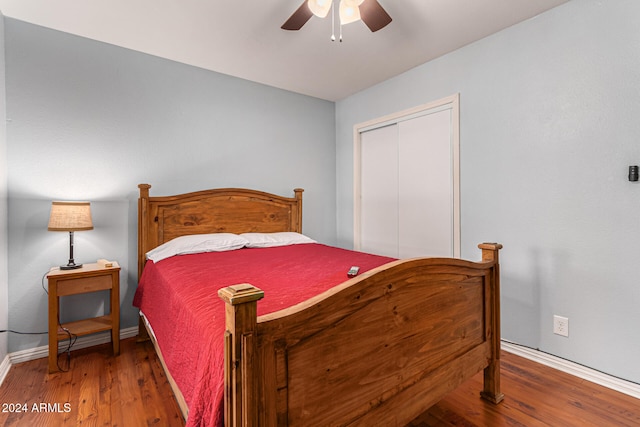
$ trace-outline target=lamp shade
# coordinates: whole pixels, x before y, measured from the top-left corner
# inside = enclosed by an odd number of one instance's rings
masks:
[[[361,19],[359,8],[359,4],[363,2],[359,0],[340,0],[339,10],[340,24],[345,25],[357,21]]]
[[[48,231],[81,231],[93,229],[90,206],[90,202],[78,201],[80,202],[53,201],[48,226]]]
[[[317,16],[322,18],[326,17],[331,8],[332,4],[332,0],[308,0],[308,6],[312,13]]]

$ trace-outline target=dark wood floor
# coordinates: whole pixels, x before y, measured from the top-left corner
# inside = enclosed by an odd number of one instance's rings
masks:
[[[121,341],[121,354],[117,357],[112,356],[110,345],[103,345],[71,352],[69,371],[48,375],[48,363],[46,357],[12,366],[0,390],[0,426],[112,426],[183,426],[184,422],[151,343],[139,344],[132,338]],[[58,359],[62,368],[69,368],[65,354]],[[7,408],[8,412],[2,411],[6,405],[26,405],[21,413],[15,406]],[[38,410],[42,403],[51,405],[42,411]]]
[[[47,359],[40,359],[13,366],[0,389],[0,426],[74,426],[78,425],[125,426],[184,426],[181,415],[151,344],[136,344],[134,338],[121,341],[121,355],[116,358],[110,355],[110,347],[106,345],[72,352],[70,371],[48,375],[47,370]],[[481,375],[474,377],[411,423],[409,427],[446,426],[470,427],[529,426],[580,426],[640,426],[640,400],[621,394],[508,353],[503,353],[502,366],[502,387],[506,397],[500,405],[494,405],[480,400]],[[67,361],[62,356],[61,365]]]

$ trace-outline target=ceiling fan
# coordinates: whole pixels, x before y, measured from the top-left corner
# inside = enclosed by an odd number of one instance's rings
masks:
[[[376,0],[339,0],[339,12],[340,24],[342,25],[357,21],[362,20],[373,33],[383,28],[393,20]],[[323,18],[331,11],[334,0],[305,0],[302,4],[280,28],[287,30],[299,30],[314,15]]]

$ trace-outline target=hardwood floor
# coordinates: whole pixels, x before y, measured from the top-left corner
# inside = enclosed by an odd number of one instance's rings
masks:
[[[0,425],[7,426],[134,426],[154,425],[161,426],[183,426],[184,423],[151,343],[137,344],[133,338],[121,341],[121,356],[113,358],[109,344],[72,352],[70,371],[48,375],[47,358],[23,363],[12,367],[0,389]],[[640,400],[611,390],[505,352],[502,353],[502,389],[506,396],[500,405],[489,404],[478,397],[483,376],[477,375],[412,422],[408,427],[456,426],[461,427],[540,426],[598,426],[640,426]],[[67,359],[62,355],[61,364]]]
[[[465,383],[417,419],[410,423],[410,427],[444,426],[459,426],[466,427],[481,426],[500,427],[504,426],[603,427],[640,426],[640,400],[554,369],[503,351],[501,358],[501,387],[505,397],[504,401],[497,406],[478,398],[482,385],[482,374],[478,375]]]
[[[48,375],[48,358],[21,363],[11,368],[0,390],[0,426],[74,426],[78,425],[123,427],[152,425],[173,427],[184,425],[181,415],[151,343],[138,344],[133,338],[121,341],[121,354],[117,357],[112,356],[110,343],[72,352],[69,371]],[[66,368],[66,354],[59,358],[61,368]]]

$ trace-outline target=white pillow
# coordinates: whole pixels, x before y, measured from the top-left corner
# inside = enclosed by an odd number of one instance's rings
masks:
[[[302,234],[294,232],[278,232],[274,233],[244,233],[239,235],[248,241],[246,247],[253,248],[260,248],[281,246],[298,244],[317,243],[316,241]]]
[[[163,259],[176,255],[209,252],[219,252],[239,249],[248,244],[248,240],[236,234],[228,233],[214,233],[212,234],[202,234],[188,235],[175,238],[153,249],[146,254],[147,259],[157,262]]]

